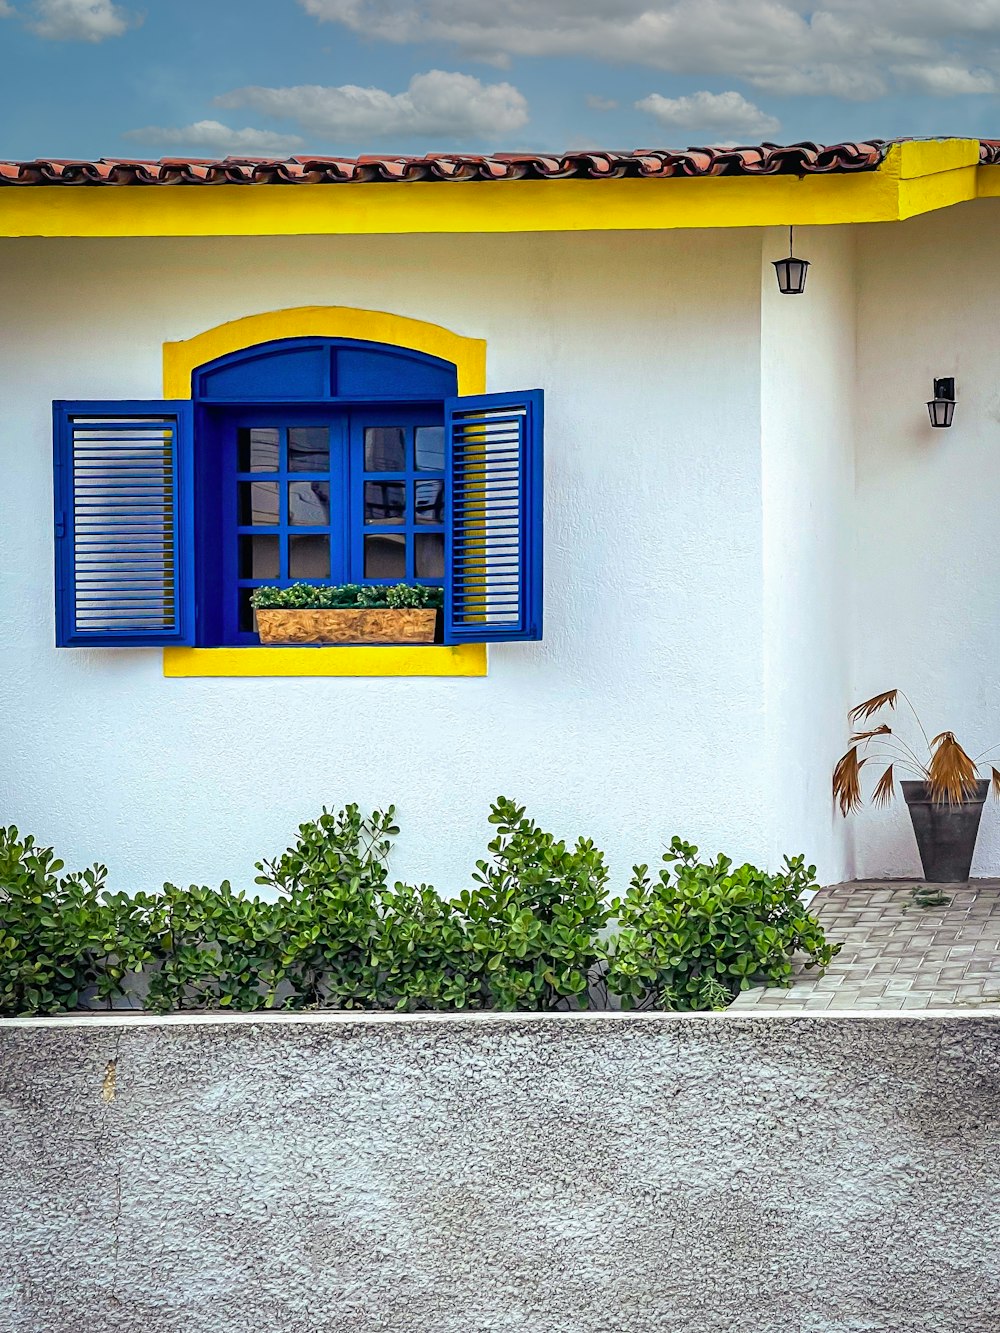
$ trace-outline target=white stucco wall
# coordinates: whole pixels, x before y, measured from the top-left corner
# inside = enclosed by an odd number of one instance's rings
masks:
[[[763,526],[761,519],[760,233],[737,232],[550,236],[4,242],[0,248],[5,330],[0,373],[0,609],[5,629],[0,688],[5,757],[0,776],[3,817],[56,844],[69,864],[106,860],[116,887],[148,889],[168,879],[250,884],[253,860],[283,847],[299,821],[326,805],[396,803],[403,829],[394,869],[457,891],[485,846],[490,798],[509,793],[562,835],[588,834],[607,850],[619,884],[634,860],[652,861],[675,831],[708,849],[768,861],[778,849],[830,854],[822,820],[776,834],[765,810]],[[542,387],[547,391],[546,632],[544,643],[493,649],[486,679],[163,679],[160,652],[56,650],[52,645],[50,399],[159,396],[161,344],[251,312],[324,302],[387,309],[488,339],[491,389]],[[793,440],[772,430],[771,507],[799,494],[799,480],[778,477]],[[831,435],[815,446],[830,476],[841,469]],[[787,713],[801,754],[802,699]],[[807,558],[832,544],[825,527]],[[842,296],[831,290],[823,307],[831,315]],[[837,692],[833,667],[822,698]],[[831,334],[838,367],[845,352]]]
[[[997,687],[1000,668],[1000,604],[992,562],[1000,493],[1000,346],[996,331],[1000,291],[996,231],[1000,213],[995,201],[984,199],[894,226],[864,228],[859,245],[859,316],[857,568],[855,586],[853,692],[858,699],[895,686],[908,692],[931,735],[950,728],[974,754],[1000,741]],[[867,812],[855,822],[859,873],[908,875],[920,866],[905,809],[899,804],[890,812]],[[931,430],[925,407],[935,377],[955,375],[958,404],[952,429]],[[1000,874],[1000,823],[995,807],[986,807],[972,874]]]
[[[825,882],[838,881],[850,875],[849,834],[830,799],[831,770],[845,743],[845,716],[849,703],[854,481],[854,385],[856,374],[856,234],[852,228],[796,228],[795,253],[811,261],[805,292],[797,297],[780,294],[771,261],[787,254],[788,232],[781,228],[763,232],[761,287],[761,382],[763,511],[765,694],[769,774],[765,802],[773,862],[800,850],[816,863]]]
[[[992,258],[995,204],[983,201],[894,226],[797,230],[796,247],[814,262],[803,299],[778,296],[770,264],[786,240],[780,232],[264,240],[7,241],[0,244],[3,356],[0,363],[0,607],[6,631],[0,652],[1,816],[56,844],[69,863],[106,860],[116,887],[154,887],[165,879],[251,882],[253,860],[274,853],[320,805],[397,803],[403,828],[394,870],[457,891],[486,844],[488,803],[503,791],[564,835],[588,834],[607,850],[619,884],[634,860],[652,861],[672,834],[772,864],[801,849],[824,877],[916,873],[919,862],[903,806],[843,822],[830,811],[829,769],[845,742],[847,704],[890,685],[908,690],[932,733],[949,726],[976,751],[1000,739],[993,697],[1000,628],[988,559],[1000,479],[1000,395],[992,330],[1000,283]],[[488,339],[490,389],[542,387],[547,391],[546,640],[492,650],[487,679],[164,680],[159,651],[59,652],[52,645],[50,399],[159,396],[161,344],[251,312],[324,302],[387,309]],[[934,375],[955,374],[960,402],[952,431],[930,432],[924,406]],[[1000,873],[997,813],[987,810],[973,873]]]

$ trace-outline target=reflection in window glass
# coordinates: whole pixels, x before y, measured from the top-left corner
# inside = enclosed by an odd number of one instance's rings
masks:
[[[444,534],[418,534],[415,538],[415,574],[417,578],[439,579],[444,577]]]
[[[402,428],[383,428],[371,427],[364,430],[364,439],[365,471],[372,472],[400,471],[405,470],[405,434]]]
[[[406,577],[406,539],[404,535],[383,534],[376,536],[365,536],[364,541],[364,578],[383,579],[401,580]]]
[[[417,427],[415,434],[415,465],[418,470],[433,471],[444,471],[444,426]]]
[[[279,538],[275,535],[254,535],[243,535],[239,539],[240,556],[239,561],[240,578],[265,579],[274,579],[280,577],[280,561]]]
[[[443,524],[444,482],[440,480],[415,482],[415,521],[419,524]]]
[[[241,482],[239,486],[239,520],[242,525],[274,525],[278,523],[279,505],[278,482]]]
[[[324,472],[329,470],[329,430],[325,427],[290,427],[288,431],[288,471],[293,472]]]
[[[238,593],[238,617],[240,630],[246,632],[257,632],[256,614],[250,600],[253,590],[249,588],[239,588]]]
[[[279,432],[277,428],[245,428],[238,431],[238,470],[242,472],[277,472],[279,467]]]
[[[404,482],[376,482],[366,481],[364,487],[364,511],[366,524],[400,524],[405,520],[406,498],[406,487]]]
[[[289,537],[289,577],[293,579],[324,579],[330,576],[330,541],[326,535],[294,535]]]
[[[326,526],[330,521],[330,488],[328,482],[318,481],[289,482],[288,489],[288,520],[291,525],[300,526]]]

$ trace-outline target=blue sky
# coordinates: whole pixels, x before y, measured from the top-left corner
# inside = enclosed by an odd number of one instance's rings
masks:
[[[1000,0],[830,0],[824,9],[790,0],[144,0],[0,0],[0,157],[144,157],[525,150],[652,146],[951,134],[1000,138]]]

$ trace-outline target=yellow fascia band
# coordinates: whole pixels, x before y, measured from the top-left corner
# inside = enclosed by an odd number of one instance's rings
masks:
[[[468,395],[486,392],[486,342],[462,336],[440,326],[386,312],[340,307],[301,307],[247,316],[212,328],[187,340],[163,344],[163,392],[166,399],[189,399],[192,395],[192,376],[196,368],[234,351],[277,339],[309,336],[340,337],[385,343],[439,357],[457,366],[459,394]],[[163,673],[167,677],[414,676],[485,676],[487,672],[487,646],[474,644],[455,646],[394,646],[307,648],[164,648]]]
[[[894,221],[1000,191],[994,182],[1000,167],[979,167],[979,140],[941,139],[894,144],[876,171],[846,174],[782,176],[391,184],[101,187],[34,186],[0,188],[0,235],[81,237],[353,235],[648,230]]]

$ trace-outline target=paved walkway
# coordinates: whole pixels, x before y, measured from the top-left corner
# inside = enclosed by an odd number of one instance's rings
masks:
[[[811,907],[819,914],[829,940],[844,946],[824,975],[800,969],[791,988],[757,988],[746,991],[731,1005],[731,1011],[809,1011],[851,1009],[899,1010],[957,1008],[1000,1013],[1000,880],[979,880],[958,888],[910,882],[861,882],[837,885],[819,891]],[[944,904],[920,906],[920,898],[940,893],[950,900]]]

